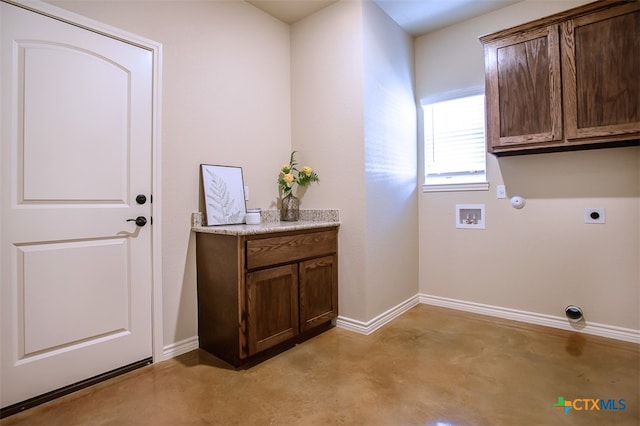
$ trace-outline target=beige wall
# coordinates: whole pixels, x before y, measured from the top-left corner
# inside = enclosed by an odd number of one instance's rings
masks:
[[[310,188],[302,200],[303,207],[320,208],[332,207],[340,209],[341,224],[339,245],[340,316],[365,322],[417,294],[417,222],[415,116],[412,81],[413,57],[412,40],[372,2],[341,1],[293,25],[292,34],[292,145],[313,163],[321,178],[320,188]]]
[[[156,41],[163,44],[162,131],[162,257],[164,316],[164,346],[197,335],[197,316],[194,236],[190,233],[190,213],[199,210],[199,165],[203,163],[242,166],[245,184],[251,188],[249,206],[268,208],[277,198],[277,172],[281,163],[286,162],[291,145],[290,130],[290,68],[289,27],[244,2],[160,1],[149,2],[53,1],[51,3],[82,15]]]
[[[290,27],[241,1],[144,1],[77,1],[51,1],[52,4],[163,43],[162,153],[164,345],[193,337],[197,332],[195,249],[189,221],[190,212],[199,210],[199,163],[240,165],[252,195],[248,205],[273,209],[277,197],[276,174],[292,148],[300,151],[298,160],[317,169],[322,179],[302,196],[302,208],[340,208],[340,315],[366,322],[418,292],[444,297],[559,316],[569,302],[582,306],[589,321],[637,329],[639,324],[640,156],[637,148],[536,155],[487,161],[491,190],[486,192],[424,194],[416,190],[415,172],[416,162],[413,105],[408,106],[412,80],[410,41],[374,4],[343,0]],[[586,1],[528,1],[415,39],[415,101],[431,94],[484,84],[482,49],[477,36],[575,6]],[[455,203],[486,203],[488,228],[483,231],[454,229]],[[524,210],[512,210],[507,201],[495,199],[495,184],[506,183],[509,196],[517,193],[529,199]],[[582,218],[584,207],[606,207],[607,225],[583,225]]]
[[[419,227],[420,251],[419,288],[425,294],[561,317],[567,304],[581,305],[589,322],[640,330],[640,227],[640,153],[637,147],[589,151],[533,155],[498,159],[488,155],[488,176],[491,186],[489,191],[450,193],[422,193],[419,198],[420,223]],[[484,84],[483,53],[478,36],[525,22],[582,4],[587,1],[539,1],[529,0],[416,39],[416,100],[439,93]],[[454,228],[454,212],[456,203],[486,203],[486,230],[463,230]],[[508,197],[518,194],[528,199],[523,210],[514,210],[507,200],[496,199],[495,189],[496,184],[506,184]],[[582,222],[585,207],[605,207],[606,225],[587,225]]]
[[[309,189],[301,200],[302,208],[336,208],[340,210],[341,228],[339,232],[339,314],[363,320],[366,316],[365,248],[366,244],[365,212],[364,137],[363,96],[362,5],[357,2],[338,2],[293,25],[291,30],[292,82],[292,147],[300,152],[301,162],[307,162],[319,172],[320,184]]]
[[[418,195],[416,181],[417,165],[416,130],[416,111],[413,86],[413,40],[375,4],[369,1],[364,3],[364,99],[365,135],[366,223],[366,249],[367,319],[371,319],[415,295],[418,290],[418,241],[416,229],[418,225],[417,206]]]
[[[320,173],[321,182],[302,193],[302,208],[339,208],[341,216],[340,245],[340,315],[365,322],[417,293],[417,198],[415,180],[415,110],[412,91],[412,40],[374,5],[350,1],[339,2],[290,27],[243,2],[150,2],[54,1],[55,5],[156,41],[163,43],[162,174],[163,227],[164,346],[196,335],[197,331],[194,237],[189,232],[189,212],[199,210],[198,164],[209,163],[242,166],[251,194],[250,206],[274,208],[277,195],[275,180],[279,166],[287,160],[291,149],[299,150],[298,162],[311,165]],[[365,97],[387,108],[364,110]],[[368,46],[382,50],[364,57],[365,32]],[[381,69],[364,71],[365,64]],[[387,56],[393,57],[397,64],[388,64]]]

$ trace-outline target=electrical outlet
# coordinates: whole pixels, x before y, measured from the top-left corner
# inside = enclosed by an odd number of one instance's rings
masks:
[[[584,215],[584,224],[602,224],[606,223],[605,220],[605,208],[585,208]]]
[[[506,197],[506,189],[505,185],[497,185],[496,188],[496,197],[499,199],[505,199]]]

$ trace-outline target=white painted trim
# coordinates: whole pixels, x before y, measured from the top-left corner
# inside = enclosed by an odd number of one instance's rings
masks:
[[[640,330],[637,330],[592,322],[580,323],[571,323],[564,317],[548,315],[501,307],[423,294],[417,294],[369,321],[365,322],[342,316],[337,317],[336,326],[340,328],[366,335],[370,334],[399,316],[418,304],[426,304],[521,322],[588,334],[623,341],[640,344]]]
[[[417,295],[410,298],[396,306],[379,315],[368,322],[364,322],[346,317],[339,316],[336,321],[336,326],[345,329],[362,334],[368,335],[372,333],[418,304],[419,302],[418,295]]]
[[[422,189],[423,193],[432,192],[446,192],[469,191],[485,191],[489,190],[489,182],[485,182],[469,183],[459,183],[437,184],[423,184]]]
[[[163,347],[164,340],[163,313],[162,244],[162,196],[161,186],[162,178],[161,167],[162,163],[161,150],[161,140],[162,82],[162,44],[156,43],[152,50],[153,54],[153,98],[152,153],[152,197],[151,212],[153,220],[152,231],[152,257],[153,261],[152,270],[152,316],[153,338],[152,354],[154,362],[159,362],[165,359]]]
[[[451,100],[453,99],[485,94],[485,85],[480,85],[478,86],[473,86],[465,88],[441,93],[425,97],[420,100],[420,107],[430,104],[435,103]]]
[[[152,52],[153,59],[152,116],[152,184],[153,202],[151,208],[154,225],[152,227],[152,354],[154,363],[164,360],[163,337],[163,313],[162,282],[161,209],[161,130],[162,44],[140,36],[108,25],[44,2],[33,0],[1,0],[3,1],[68,23],[139,47]]]
[[[160,43],[92,19],[42,1],[36,0],[2,0],[3,2],[14,5],[67,23],[112,38],[140,47],[147,50],[153,51],[158,47],[162,46]]]
[[[636,330],[603,324],[586,322],[587,323],[569,323],[567,319],[563,317],[548,315],[489,305],[429,295],[423,294],[418,294],[420,304],[426,304],[507,319],[522,322],[589,334],[613,339],[636,343],[640,343],[640,330]]]
[[[199,340],[198,336],[193,336],[193,337],[176,342],[171,344],[164,347],[163,352],[163,358],[164,360],[172,358],[197,349],[199,348]]]

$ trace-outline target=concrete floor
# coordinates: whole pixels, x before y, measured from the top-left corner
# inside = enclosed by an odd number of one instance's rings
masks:
[[[335,328],[247,370],[235,371],[205,352],[195,351],[170,360],[146,367],[2,420],[0,425],[419,425],[640,425],[640,345],[503,320],[420,304],[368,337]],[[560,396],[576,405],[566,413],[556,406]],[[594,403],[595,399],[606,400],[604,406]]]

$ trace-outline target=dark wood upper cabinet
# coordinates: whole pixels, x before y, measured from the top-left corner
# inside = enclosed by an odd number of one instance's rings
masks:
[[[487,151],[498,155],[505,155],[638,144],[640,134],[640,2],[599,1],[526,24],[481,37],[485,52]]]

